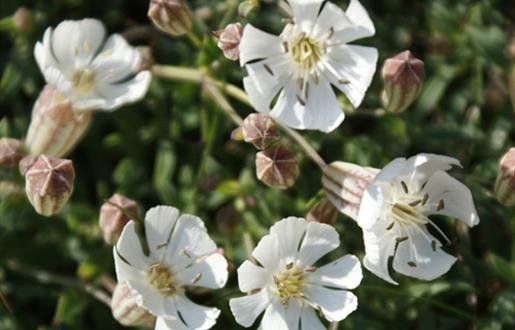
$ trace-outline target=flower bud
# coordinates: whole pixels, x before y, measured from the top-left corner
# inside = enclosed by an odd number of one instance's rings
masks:
[[[226,26],[224,30],[215,32],[212,33],[218,40],[217,46],[222,50],[225,57],[231,60],[235,61],[239,59],[239,45],[243,31],[243,26],[239,23],[233,23]]]
[[[36,212],[44,216],[50,216],[58,213],[67,202],[73,191],[75,176],[74,166],[71,160],[59,159],[43,155],[40,155],[25,174],[26,185],[25,187],[27,196],[30,202],[33,206]]]
[[[401,113],[415,101],[422,89],[425,74],[424,67],[424,63],[420,60],[414,57],[411,52],[408,50],[386,60],[383,67],[382,74],[384,82],[384,89],[382,95],[382,102],[385,110],[394,113]]]
[[[154,323],[155,318],[147,310],[137,304],[136,296],[132,292],[130,288],[127,284],[123,283],[124,284],[117,284],[111,300],[111,308],[113,316],[119,323],[125,326],[137,326]]]
[[[268,186],[284,189],[288,188],[294,184],[299,174],[299,169],[297,161],[285,147],[281,145],[279,145],[266,149],[256,154],[256,172],[257,178]]]
[[[22,144],[20,140],[9,138],[0,138],[0,166],[4,166],[7,167],[12,168],[16,167],[22,158],[23,157]]]
[[[253,144],[257,149],[262,150],[268,147],[274,142],[278,141],[280,137],[276,127],[275,121],[269,116],[262,114],[256,113],[258,114],[252,114],[246,117],[241,128],[241,136],[245,142]],[[233,139],[235,138],[233,134]]]
[[[497,177],[494,190],[496,197],[501,204],[511,207],[515,206],[515,148],[510,148],[506,154],[501,159]]]
[[[323,198],[310,209],[305,218],[307,221],[311,221],[329,224],[333,225],[336,221],[338,211],[333,204],[328,198]]]
[[[85,112],[81,114],[75,112],[70,102],[65,99],[56,89],[49,85],[47,85],[40,94],[36,102],[32,112],[32,116],[25,143],[29,153],[36,156],[44,154],[49,156],[58,157],[64,157],[70,152],[83,136],[89,126],[92,116],[92,112]]]
[[[107,202],[102,205],[100,211],[99,224],[103,234],[104,239],[107,244],[114,245],[118,239],[126,223],[130,221],[130,213],[137,214],[138,206],[136,202],[118,194],[114,194],[109,200],[109,203]],[[123,212],[123,210],[127,210],[127,212]]]
[[[180,36],[188,33],[191,29],[192,21],[190,9],[184,0],[151,0],[148,13],[148,16],[156,27],[162,31],[173,36]]]
[[[13,21],[16,28],[21,31],[25,33],[29,33],[33,31],[34,27],[34,18],[32,13],[28,8],[24,7],[19,7],[16,11],[13,16]]]
[[[359,211],[361,201],[364,191],[367,186],[375,177],[379,170],[372,168],[365,168],[351,163],[341,162],[335,162],[328,165],[324,170],[322,178],[322,184],[326,193],[328,198],[339,211],[355,220]]]

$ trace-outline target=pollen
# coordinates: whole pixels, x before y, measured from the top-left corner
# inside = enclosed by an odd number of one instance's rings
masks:
[[[307,270],[300,269],[292,264],[288,264],[285,270],[278,275],[274,277],[274,281],[276,290],[278,294],[283,305],[287,305],[291,298],[296,299],[300,299],[304,298],[303,292],[305,284],[305,271]]]
[[[291,53],[291,57],[295,63],[307,72],[312,73],[314,69],[319,61],[322,55],[322,51],[323,47],[316,41],[304,35],[301,35],[292,42],[289,48]]]
[[[80,70],[75,73],[72,78],[72,82],[73,88],[77,91],[82,93],[86,93],[90,91],[94,88],[95,84],[95,78],[96,80],[95,74],[92,70],[85,68],[87,69]]]
[[[176,293],[177,289],[174,284],[174,280],[172,275],[168,268],[160,264],[155,264],[150,267],[147,272],[147,278],[148,282],[162,294],[165,296],[170,296]]]

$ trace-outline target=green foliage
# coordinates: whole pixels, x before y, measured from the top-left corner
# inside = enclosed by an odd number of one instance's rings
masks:
[[[159,204],[173,205],[186,213],[195,213],[204,219],[214,239],[223,248],[233,267],[226,289],[195,296],[194,300],[219,307],[222,314],[215,329],[238,329],[228,307],[227,298],[239,296],[235,270],[247,257],[243,236],[248,232],[255,244],[275,221],[290,215],[303,216],[321,189],[319,169],[298,150],[302,173],[294,187],[285,192],[265,187],[254,176],[254,148],[228,139],[234,126],[196,84],[154,78],[149,94],[143,101],[108,114],[96,114],[91,129],[70,157],[75,163],[77,175],[76,189],[69,204],[58,216],[47,218],[38,216],[25,198],[23,180],[15,170],[0,169],[0,290],[8,305],[0,304],[0,329],[122,329],[111,317],[110,309],[80,288],[61,281],[51,282],[37,277],[39,271],[52,273],[100,288],[105,275],[114,276],[112,249],[104,244],[98,224],[98,209],[105,199],[117,192],[138,201],[144,210]],[[515,212],[498,204],[491,194],[500,157],[515,141],[513,122],[515,105],[510,103],[507,83],[510,61],[505,50],[514,31],[515,7],[511,1],[489,0],[363,1],[377,27],[377,36],[361,42],[379,48],[380,61],[408,48],[426,63],[426,82],[418,101],[402,115],[374,115],[381,89],[380,68],[361,108],[349,114],[340,128],[328,135],[316,132],[301,132],[327,162],[339,160],[380,168],[394,158],[428,151],[460,158],[463,168],[455,173],[471,188],[481,220],[480,226],[465,231],[457,222],[442,220],[453,243],[448,249],[460,259],[449,273],[430,284],[396,275],[399,286],[390,285],[366,271],[362,284],[355,292],[359,298],[359,309],[339,325],[339,329],[507,329],[515,327]],[[149,25],[146,15],[147,1],[109,0],[13,0],[0,3],[0,70],[0,136],[23,138],[29,123],[32,105],[45,82],[32,56],[33,47],[48,26],[55,26],[64,19],[95,17],[103,21],[111,33]],[[130,43],[152,46],[157,63],[199,68],[218,79],[240,85],[243,71],[238,64],[225,59],[208,35],[199,52],[187,38],[172,38],[154,31]],[[208,13],[194,26],[196,35],[204,35],[238,19],[239,0],[188,0],[191,7]],[[336,226],[343,244],[335,254],[352,253],[362,257],[364,253],[360,229],[352,220],[340,214]],[[245,19],[274,33],[281,30],[281,16],[275,2],[265,1]],[[33,10],[35,27],[32,32],[17,31],[9,17],[22,5]],[[242,117],[253,110],[234,100],[230,101]],[[27,266],[29,270],[13,266],[19,264]],[[346,2],[334,1],[345,7]]]

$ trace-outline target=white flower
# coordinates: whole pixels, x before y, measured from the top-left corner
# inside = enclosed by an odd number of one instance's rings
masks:
[[[230,299],[230,308],[237,322],[244,327],[250,327],[264,310],[264,315],[259,330],[276,330],[299,329],[308,330],[326,329],[317,316],[317,311],[321,312],[328,321],[341,321],[357,308],[357,296],[346,290],[357,288],[362,278],[361,266],[358,259],[352,255],[346,255],[324,266],[317,268],[313,266],[316,261],[339,246],[339,238],[334,228],[328,225],[315,222],[308,222],[303,219],[290,217],[277,222],[270,230],[270,234],[263,237],[252,253],[259,265],[247,260],[238,269],[239,287],[241,291],[250,294],[244,297]]]
[[[479,221],[470,190],[460,182],[446,173],[454,165],[460,165],[458,160],[449,157],[429,154],[420,154],[409,159],[401,158],[395,159],[384,168],[367,187],[363,196],[358,217],[358,224],[363,230],[366,255],[364,261],[365,267],[381,278],[393,284],[397,284],[390,276],[388,268],[388,258],[393,255],[393,268],[400,273],[423,280],[432,280],[442,275],[448,271],[456,259],[441,249],[442,245],[428,230],[427,225],[431,226],[448,241],[447,237],[427,216],[438,214],[457,218],[469,226],[476,226]]]
[[[218,251],[215,243],[211,240],[201,219],[191,215],[179,215],[178,210],[172,207],[158,206],[148,211],[145,218],[145,230],[149,251],[149,256],[144,254],[135,230],[135,222],[131,221],[125,227],[114,249],[114,254],[117,278],[119,283],[126,283],[137,297],[137,302],[139,306],[144,308],[157,317],[156,329],[195,329],[202,330],[211,328],[215,324],[220,311],[216,308],[210,308],[193,303],[185,296],[185,286],[192,286],[214,289],[223,287],[227,280],[228,275],[226,258]]]
[[[69,100],[73,103],[74,108],[78,110],[114,110],[127,103],[138,101],[146,94],[151,80],[151,75],[149,71],[142,71],[132,77],[140,64],[141,58],[138,51],[129,45],[124,38],[117,34],[111,35],[104,43],[105,35],[104,25],[96,19],[84,19],[77,21],[65,21],[59,24],[54,31],[51,27],[46,30],[42,43],[37,43],[35,49],[35,56],[38,64],[47,82],[52,85]]]
[[[245,27],[240,44],[240,63],[246,67],[248,74],[242,82],[253,106],[257,111],[267,113],[285,125],[298,129],[315,129],[325,132],[329,132],[337,128],[344,119],[344,114],[333,91],[331,84],[344,93],[354,107],[359,107],[375,73],[378,54],[375,48],[352,45],[347,44],[361,38],[369,37],[375,34],[375,28],[367,13],[358,0],[352,0],[346,12],[332,3],[326,2],[322,9],[323,0],[289,0],[293,16],[293,22],[287,25],[278,37],[262,31],[249,24]],[[272,103],[278,93],[277,102]]]

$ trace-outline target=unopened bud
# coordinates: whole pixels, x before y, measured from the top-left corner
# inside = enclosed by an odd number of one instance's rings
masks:
[[[37,213],[46,216],[50,216],[59,212],[67,202],[73,191],[75,176],[74,166],[71,160],[59,159],[43,155],[40,155],[25,174],[26,185],[25,186],[27,196]]]
[[[173,36],[180,36],[188,33],[191,29],[192,21],[190,9],[184,0],[151,0],[148,13],[148,16],[156,27],[162,31]]]
[[[416,99],[422,90],[425,72],[424,69],[424,63],[420,60],[414,57],[411,52],[408,50],[386,60],[384,64],[382,74],[384,82],[384,89],[382,95],[382,102],[385,110],[394,113],[400,113],[407,109]]]
[[[24,7],[19,7],[16,11],[13,16],[13,22],[17,29],[25,33],[29,33],[33,31],[34,27],[34,18],[32,13],[28,8]]]
[[[253,144],[257,149],[262,150],[268,147],[273,143],[279,140],[280,136],[277,130],[275,122],[271,117],[264,114],[256,113],[246,117],[241,128],[241,129],[241,136],[245,142]],[[233,135],[233,139],[237,139],[234,134],[240,134],[235,131]]]
[[[271,148],[266,149],[256,154],[256,174],[258,179],[269,186],[281,189],[285,189],[288,188],[294,184],[299,174],[299,169],[297,161],[293,155],[282,145],[277,145]]]
[[[119,323],[125,326],[138,326],[147,324],[151,324],[155,321],[155,317],[150,314],[146,309],[138,305],[136,296],[127,284],[123,283],[124,284],[117,284],[111,300],[111,308],[113,316]]]
[[[99,224],[103,234],[104,239],[107,244],[114,245],[118,239],[126,223],[131,220],[130,214],[137,214],[138,206],[136,202],[118,194],[114,194],[109,200],[109,202],[104,203],[101,207],[100,211]]]
[[[331,201],[327,198],[323,198],[316,204],[311,208],[305,217],[307,221],[311,221],[329,224],[334,224],[337,217],[338,211]]]
[[[84,135],[91,121],[92,116],[92,112],[77,113],[73,108],[71,103],[62,96],[56,89],[49,85],[47,85],[40,94],[36,102],[32,112],[32,116],[25,143],[29,153],[33,155],[46,155],[56,157],[64,157],[70,152]]]
[[[0,166],[12,168],[16,167],[22,158],[23,156],[23,149],[21,141],[16,139],[8,138],[0,138]]]
[[[499,202],[504,205],[511,207],[515,206],[515,148],[510,148],[501,160],[495,185],[495,195]]]
[[[233,23],[226,26],[224,30],[213,32],[213,34],[218,40],[217,46],[222,50],[225,57],[231,60],[235,61],[239,59],[239,46],[242,34],[243,34],[243,26],[239,23]]]
[[[329,199],[340,212],[356,220],[359,210],[361,201],[364,191],[367,186],[375,177],[379,170],[371,168],[365,168],[351,163],[341,162],[335,162],[328,165],[324,170],[322,178],[322,184],[326,192]]]

